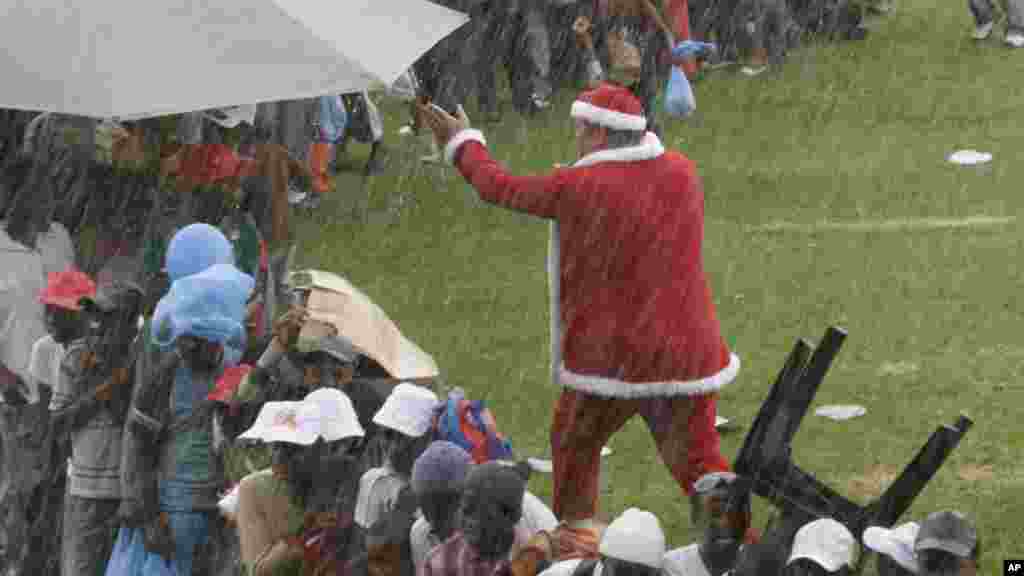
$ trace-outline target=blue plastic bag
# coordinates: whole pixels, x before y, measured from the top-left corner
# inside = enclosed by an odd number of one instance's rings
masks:
[[[147,554],[145,550],[142,530],[125,527],[121,527],[114,545],[112,553],[105,570],[105,576],[134,576],[144,574],[143,567]]]
[[[140,575],[151,576],[177,576],[175,569],[172,563],[161,556],[157,554],[147,553]]]
[[[121,527],[110,559],[107,564],[104,576],[177,576],[172,563],[159,555],[145,551],[144,530],[137,528]]]
[[[709,53],[717,49],[716,44],[710,43],[687,40],[679,43],[671,51],[673,57],[687,57],[696,56]]]
[[[664,108],[667,114],[679,118],[685,118],[692,114],[696,108],[695,98],[690,84],[684,72],[677,66],[673,66],[666,87],[664,103]]]

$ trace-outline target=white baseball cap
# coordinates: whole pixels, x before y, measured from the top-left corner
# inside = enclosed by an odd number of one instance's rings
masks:
[[[600,542],[599,551],[601,556],[660,569],[662,568],[666,551],[665,536],[658,520],[652,513],[633,508],[627,510],[607,527]]]
[[[909,522],[892,529],[874,526],[868,527],[863,533],[863,542],[866,547],[878,553],[889,557],[903,568],[915,573],[918,573],[918,565],[914,549],[914,544],[921,526],[914,522]]]
[[[429,431],[433,423],[435,412],[441,401],[433,392],[426,388],[406,383],[402,383],[396,386],[383,405],[374,416],[373,422],[383,427],[394,430],[411,437],[421,437]]]
[[[272,443],[279,442],[307,446],[312,445],[318,437],[319,419],[319,409],[317,405],[291,401],[293,402],[267,402],[262,407],[253,426],[240,435],[240,439],[261,441],[265,443]]]
[[[319,388],[309,394],[304,398],[303,403],[316,404],[319,408],[320,417],[318,434],[326,443],[352,437],[365,437],[365,431],[360,424],[352,403],[349,397],[343,392],[335,388]]]
[[[799,529],[795,535],[791,554],[787,566],[800,559],[808,559],[813,561],[824,568],[829,572],[835,572],[845,565],[853,567],[856,549],[856,541],[851,532],[842,524],[832,518],[824,518],[806,524]]]

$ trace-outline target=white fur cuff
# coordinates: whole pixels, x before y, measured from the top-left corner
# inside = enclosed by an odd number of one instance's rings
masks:
[[[576,390],[599,396],[619,398],[642,398],[705,395],[716,392],[736,378],[740,368],[739,358],[734,354],[730,354],[730,361],[724,368],[716,373],[703,378],[685,381],[651,382],[637,383],[602,377],[581,375],[567,370],[563,364],[560,370],[559,379],[561,385]]]
[[[474,129],[465,129],[460,131],[449,141],[445,147],[444,153],[445,161],[450,164],[454,164],[454,158],[459,148],[463,144],[470,141],[475,141],[486,146],[486,142],[481,131]]]
[[[625,130],[642,131],[646,129],[647,121],[644,116],[632,115],[608,109],[598,107],[583,101],[574,101],[571,110],[571,117],[575,119],[581,119],[593,124],[616,130]]]

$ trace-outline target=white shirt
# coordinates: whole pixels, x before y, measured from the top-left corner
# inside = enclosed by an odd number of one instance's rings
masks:
[[[369,470],[361,477],[354,516],[354,522],[364,529],[369,529],[394,508],[400,492],[406,483],[396,472],[389,467],[385,466]]]
[[[539,576],[572,576],[583,559],[575,559],[558,562],[553,564],[545,571],[541,572]],[[592,572],[591,576],[601,576],[603,570],[603,566],[601,562],[597,562]]]
[[[0,361],[27,383],[29,379],[28,370],[32,346],[47,333],[44,320],[44,308],[37,298],[45,286],[42,262],[39,254],[12,240],[3,228],[5,222],[0,220]]]
[[[61,362],[64,358],[65,350],[64,346],[58,343],[49,334],[35,341],[31,351],[28,370],[29,376],[27,381],[28,389],[27,401],[31,404],[39,402],[39,386],[45,386],[55,390],[61,376]]]

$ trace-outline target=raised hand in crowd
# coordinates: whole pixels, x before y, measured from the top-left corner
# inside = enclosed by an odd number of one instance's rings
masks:
[[[304,324],[308,320],[309,316],[307,309],[298,307],[294,307],[276,320],[273,327],[273,331],[274,337],[280,345],[286,349],[290,349],[294,347],[297,342],[299,334]]]

